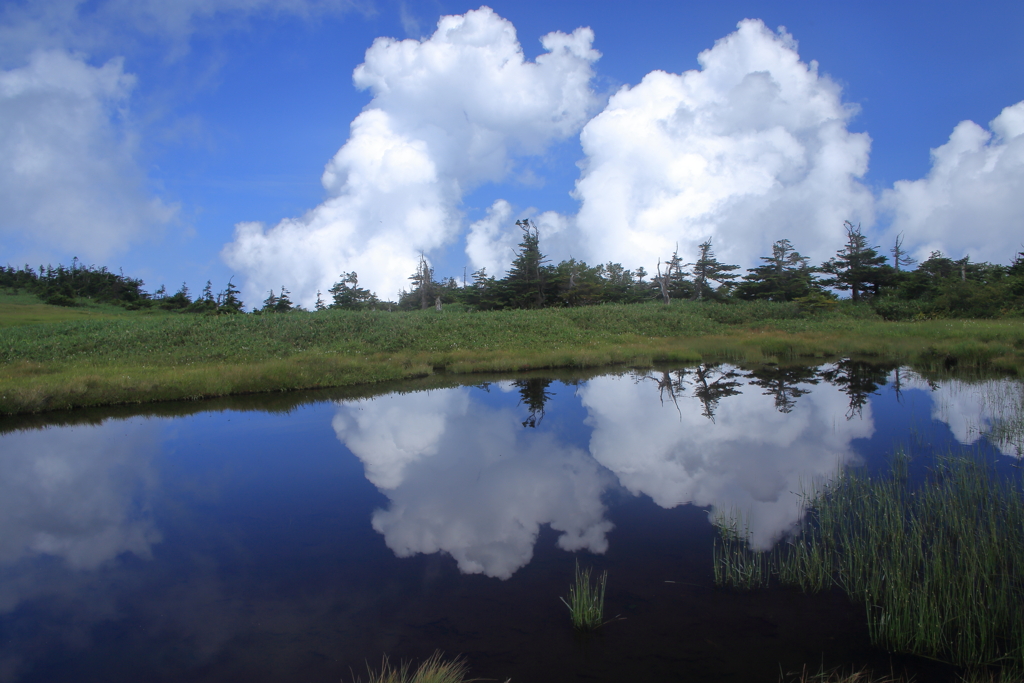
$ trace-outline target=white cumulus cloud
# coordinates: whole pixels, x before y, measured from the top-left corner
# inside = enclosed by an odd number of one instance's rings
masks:
[[[1024,230],[1024,101],[1005,108],[989,125],[989,131],[971,121],[963,121],[955,127],[947,143],[931,150],[932,166],[926,177],[915,181],[901,180],[883,195],[883,206],[893,213],[889,239],[902,232],[918,259],[926,258],[932,250],[939,250],[956,259],[969,254],[973,260],[1008,263],[1020,249]]]
[[[0,216],[0,234],[6,242],[14,237],[25,244],[71,251],[88,258],[102,259],[172,219],[175,210],[150,194],[144,186],[145,175],[135,162],[135,140],[123,117],[135,78],[124,72],[120,58],[97,67],[61,50],[34,52],[26,66],[0,72],[0,203],[5,208]]]
[[[348,270],[360,273],[360,283],[388,298],[407,285],[419,254],[438,248],[461,234],[460,200],[466,191],[482,183],[500,181],[514,171],[517,157],[542,153],[551,142],[573,135],[584,124],[596,101],[590,87],[591,65],[600,55],[591,47],[593,32],[583,27],[570,34],[549,33],[540,40],[546,51],[533,61],[526,60],[512,24],[484,6],[465,15],[441,17],[434,35],[422,40],[377,39],[353,74],[355,86],[371,91],[374,100],[352,123],[350,138],[327,165],[322,180],[330,198],[300,218],[285,220],[269,229],[257,224],[239,224],[233,241],[222,251],[225,262],[246,276],[244,291],[251,300],[282,284],[291,287],[295,299],[309,303]]]
[[[580,135],[585,157],[575,193],[582,203],[577,222],[587,261],[618,261],[629,267],[653,267],[657,259],[670,255],[678,242],[681,256],[692,259],[698,244],[710,236],[720,259],[749,266],[769,252],[772,241],[789,237],[801,252],[819,261],[829,257],[842,242],[842,220],[872,222],[873,197],[858,179],[867,171],[870,140],[867,135],[846,130],[854,108],[842,103],[839,85],[818,72],[817,63],[801,63],[795,41],[784,30],[774,33],[757,20],[743,20],[735,31],[698,56],[701,69],[678,74],[653,71],[634,87],[624,87],[610,99],[607,108],[587,124]]]

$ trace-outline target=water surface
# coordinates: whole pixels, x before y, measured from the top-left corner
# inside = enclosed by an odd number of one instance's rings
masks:
[[[0,641],[0,681],[350,681],[386,653],[394,659],[422,659],[437,649],[467,657],[474,675],[499,680],[777,680],[780,669],[858,664],[918,673],[920,679],[949,680],[953,672],[916,658],[891,656],[869,645],[862,610],[838,594],[807,596],[787,588],[745,593],[712,586],[710,515],[740,511],[750,523],[755,547],[767,548],[799,523],[799,492],[847,467],[881,468],[894,446],[905,445],[923,462],[929,454],[967,445],[1009,469],[1021,458],[1020,431],[999,431],[1022,389],[1015,381],[926,380],[912,372],[845,361],[816,368],[706,366],[555,379],[533,376],[427,389],[413,382],[389,394],[335,400],[270,397],[165,408],[170,414],[129,415],[124,410],[56,415],[53,425],[0,420]],[[574,635],[563,603],[575,562],[609,572],[607,610],[621,617],[590,638]]]

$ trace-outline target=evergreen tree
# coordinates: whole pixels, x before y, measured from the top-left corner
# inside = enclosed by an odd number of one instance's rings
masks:
[[[744,282],[738,285],[735,292],[738,297],[745,299],[766,299],[772,301],[791,301],[797,298],[807,296],[813,291],[818,290],[812,269],[808,266],[808,259],[799,254],[787,238],[775,242],[772,246],[772,256],[760,257],[764,264],[748,270],[748,274],[743,277]]]
[[[466,303],[481,310],[489,310],[502,307],[502,302],[497,300],[497,296],[499,289],[498,281],[493,277],[487,275],[485,267],[471,274],[472,282],[466,286],[463,296]]]
[[[191,313],[212,313],[218,311],[218,304],[214,296],[212,289],[212,283],[208,280],[200,296],[188,307],[187,311]]]
[[[263,301],[263,305],[259,312],[275,312],[278,299],[273,290],[271,289],[269,292],[268,297]]]
[[[883,284],[887,274],[886,258],[878,253],[878,246],[870,247],[866,238],[862,233],[859,225],[855,227],[850,221],[844,221],[844,227],[847,233],[847,243],[838,251],[837,255],[822,265],[821,271],[833,276],[822,281],[823,285],[850,292],[853,301],[860,301],[863,295],[877,294],[879,287]]]
[[[281,290],[281,294],[277,297],[273,308],[274,312],[287,312],[293,310],[295,307],[289,296],[290,292],[282,285]]]
[[[516,225],[523,231],[523,238],[504,282],[508,292],[508,304],[516,308],[542,308],[545,304],[545,287],[548,271],[544,264],[548,261],[539,250],[539,229],[527,219],[516,221]]]
[[[738,270],[739,266],[723,264],[717,260],[711,248],[711,238],[699,245],[700,254],[697,262],[693,264],[694,288],[694,298],[701,300],[714,294],[709,282],[716,282],[727,289],[732,284],[732,280],[738,276],[731,271]]]
[[[327,310],[327,307],[324,302],[322,298],[322,293],[318,288],[317,294],[317,298],[314,306],[314,310],[319,312],[320,311]]]
[[[591,267],[587,263],[571,258],[559,263],[547,272],[547,287],[550,297],[555,305],[570,306],[576,306],[597,304],[604,300],[605,292],[603,274],[603,267]]]
[[[358,274],[354,272],[343,273],[340,280],[328,290],[332,297],[332,302],[328,307],[332,309],[346,309],[350,310],[363,309],[379,302],[372,292],[358,286]]]
[[[159,302],[159,306],[166,310],[172,310],[182,311],[188,309],[192,302],[187,284],[183,282],[182,286],[174,295],[166,296]]]
[[[230,278],[225,290],[218,295],[218,311],[222,313],[226,313],[230,314],[243,312],[243,308],[244,304],[239,297],[239,290],[235,287]]]

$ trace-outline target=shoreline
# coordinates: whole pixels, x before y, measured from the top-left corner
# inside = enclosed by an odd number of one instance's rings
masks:
[[[724,311],[698,306],[625,305],[536,311],[387,313],[381,312],[296,313],[256,316],[125,318],[114,321],[69,322],[0,329],[0,416],[104,406],[201,399],[225,396],[371,385],[444,373],[456,375],[617,366],[643,368],[665,363],[725,362],[795,364],[818,363],[849,357],[906,364],[925,371],[988,372],[1024,376],[1024,328],[1019,320],[936,320],[905,323],[839,314],[808,317],[790,315],[784,304],[745,311],[732,306],[721,307],[741,321],[718,320]]]

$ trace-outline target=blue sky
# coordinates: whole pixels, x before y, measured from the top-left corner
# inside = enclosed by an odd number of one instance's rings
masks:
[[[818,262],[842,246],[842,220],[858,221],[885,250],[900,231],[917,257],[939,248],[951,256],[1008,263],[1024,238],[1024,4],[940,2],[492,2],[489,6],[450,2],[345,2],[341,0],[139,0],[37,0],[0,6],[0,262],[68,264],[73,256],[144,278],[150,290],[187,283],[195,294],[209,278],[219,290],[232,275],[250,306],[283,284],[307,304],[343,272],[354,271],[384,298],[394,298],[422,249],[443,277],[483,268],[499,275],[519,237],[514,220],[528,216],[541,225],[542,247],[556,260],[570,256],[651,270],[678,245],[684,257],[709,236],[720,258],[749,267],[783,236]]]

